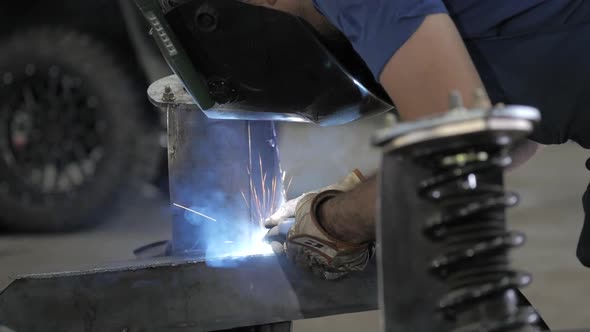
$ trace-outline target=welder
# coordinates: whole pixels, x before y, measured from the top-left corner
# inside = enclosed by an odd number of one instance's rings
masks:
[[[542,111],[542,121],[527,143],[514,150],[512,157],[518,165],[529,159],[542,145],[564,143],[571,140],[586,148],[590,148],[590,31],[590,1],[578,0],[548,1],[538,0],[308,0],[262,0],[245,2],[291,13],[305,19],[322,35],[341,33],[346,37],[394,102],[403,122],[446,111],[449,91],[456,90],[462,94],[466,108],[492,103],[521,104],[534,106]],[[375,218],[377,189],[375,177],[365,177],[355,170],[338,184],[306,194],[287,202],[265,222],[270,229],[267,237],[276,253],[285,254],[299,264],[326,278],[337,278],[351,272],[363,269],[371,258],[375,232]],[[590,225],[583,228],[576,254],[583,265],[590,266]],[[586,213],[590,213],[590,194],[587,190],[583,200]],[[485,88],[489,99],[475,92]],[[289,228],[286,240],[280,234]],[[294,218],[294,227],[288,225]]]

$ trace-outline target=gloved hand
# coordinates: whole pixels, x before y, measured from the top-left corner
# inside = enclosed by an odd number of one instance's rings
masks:
[[[372,243],[354,244],[338,240],[326,232],[318,221],[316,210],[321,203],[341,192],[351,190],[365,179],[360,170],[355,170],[339,182],[315,192],[308,193],[287,202],[265,221],[265,225],[271,229],[265,239],[272,244],[273,249],[277,255],[285,254],[299,266],[310,269],[314,274],[329,279],[336,279],[346,275],[350,272],[363,270],[373,255]]]

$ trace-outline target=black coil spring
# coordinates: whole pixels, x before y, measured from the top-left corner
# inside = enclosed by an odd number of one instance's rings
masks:
[[[470,151],[430,155],[422,159],[423,165],[434,171],[435,175],[421,182],[419,186],[419,195],[435,204],[440,210],[440,214],[427,222],[424,232],[431,241],[442,243],[444,253],[431,262],[430,271],[445,282],[449,288],[449,292],[440,300],[439,307],[447,319],[454,320],[458,328],[454,331],[536,331],[535,324],[539,318],[533,308],[519,305],[517,298],[517,289],[530,284],[531,278],[528,274],[511,269],[508,257],[509,250],[524,243],[524,234],[508,231],[506,227],[505,209],[514,206],[518,203],[518,197],[515,193],[505,192],[501,173],[512,161],[504,151],[487,151],[474,149]]]

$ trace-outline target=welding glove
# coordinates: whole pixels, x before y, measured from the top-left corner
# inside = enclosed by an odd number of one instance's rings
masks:
[[[266,227],[273,227],[268,233],[266,238],[271,244],[275,253],[280,254],[284,253],[299,266],[310,269],[313,273],[326,279],[336,279],[344,276],[353,271],[359,271],[364,269],[370,260],[373,254],[372,244],[367,243],[359,245],[338,240],[326,232],[318,221],[316,211],[320,204],[341,192],[351,190],[365,179],[360,170],[355,170],[339,182],[315,192],[307,193],[284,204],[279,210],[266,220]]]
[[[277,226],[288,219],[295,217],[296,208],[300,200],[305,196],[309,194],[312,194],[330,190],[347,191],[351,190],[366,179],[360,170],[356,169],[335,184],[330,185],[319,190],[305,193],[298,197],[290,200],[285,203],[267,219],[265,221],[265,227],[270,228]]]

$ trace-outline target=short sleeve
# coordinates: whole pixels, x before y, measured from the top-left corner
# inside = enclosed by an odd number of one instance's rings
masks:
[[[315,7],[335,26],[347,37],[357,52],[364,60],[374,75],[378,79],[383,67],[393,55],[411,36],[419,27],[427,15],[439,13],[448,13],[442,0],[314,0]]]

